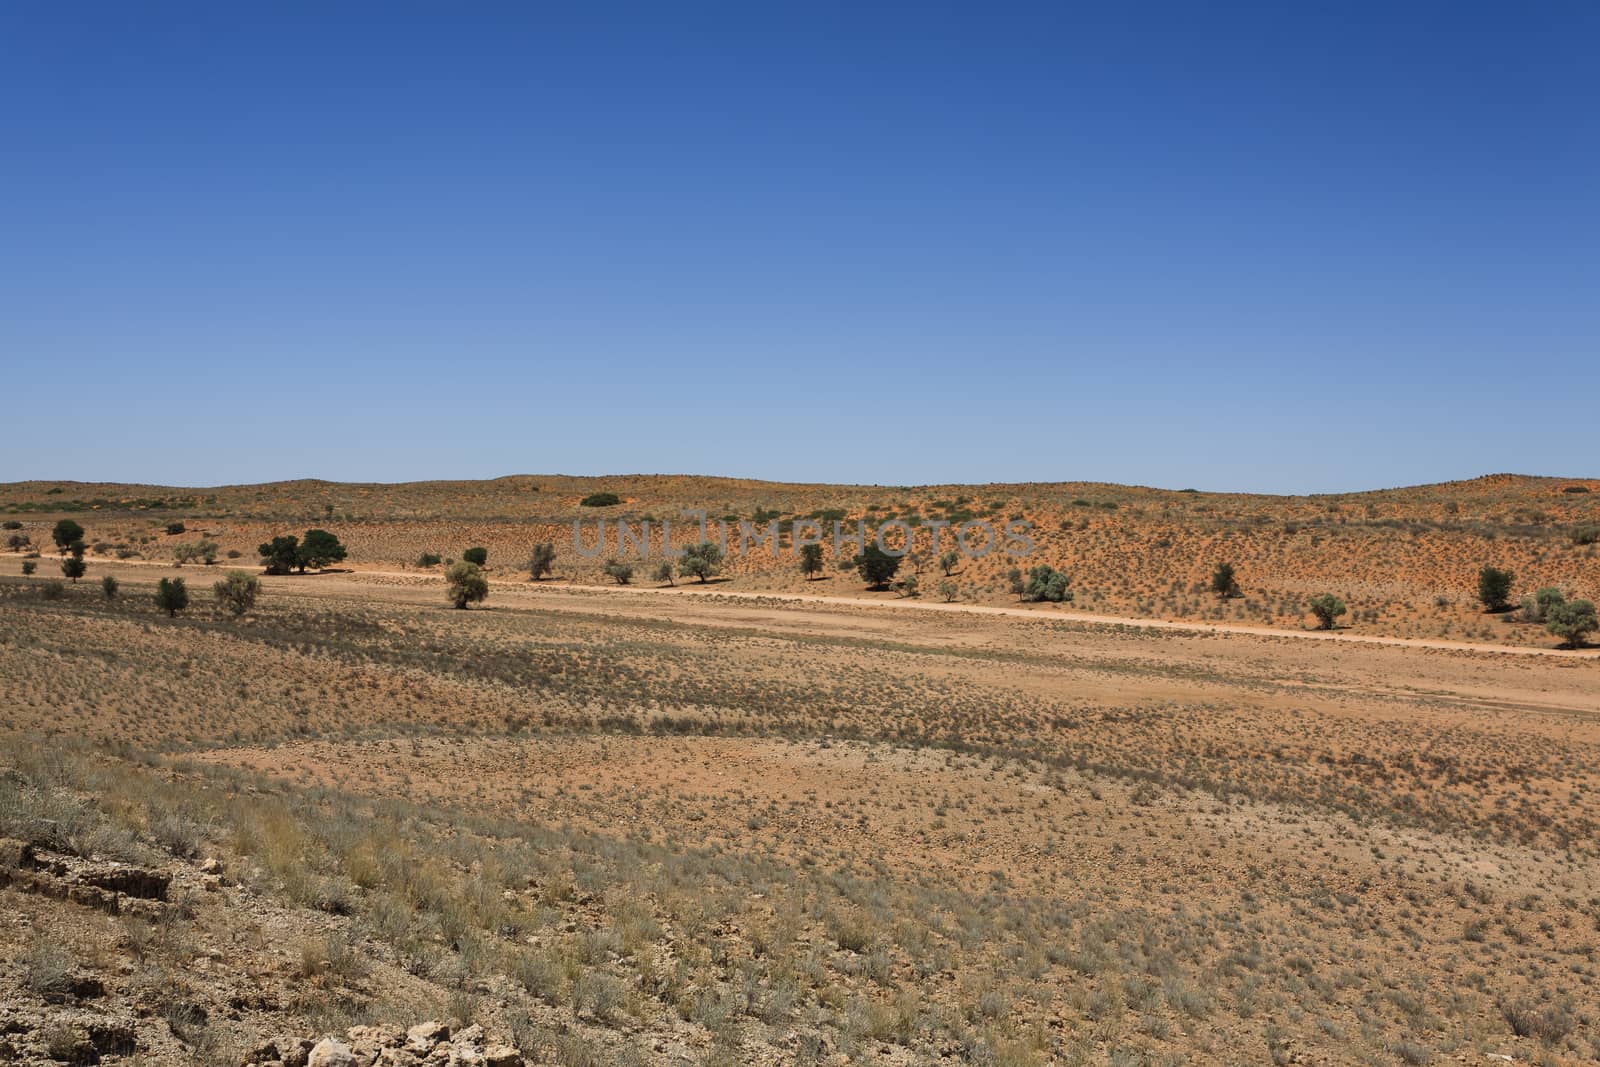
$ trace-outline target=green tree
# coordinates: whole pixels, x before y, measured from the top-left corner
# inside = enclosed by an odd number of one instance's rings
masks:
[[[620,499],[615,493],[605,492],[598,492],[584,497],[580,502],[580,506],[587,507],[604,507],[615,506],[621,503]]]
[[[1006,576],[1009,589],[1012,594],[1020,596],[1024,594],[1026,589],[1026,582],[1022,571],[1017,567],[1012,567],[1007,572]]]
[[[52,532],[52,538],[57,547],[62,551],[66,551],[70,545],[83,540],[85,532],[82,526],[72,519],[63,518],[56,523]]]
[[[910,598],[915,597],[919,595],[919,579],[914,573],[901,579],[896,583],[903,596]]]
[[[8,536],[7,544],[10,549],[14,552],[19,552],[24,548],[31,544],[31,539],[27,534],[14,533]]]
[[[299,539],[291,534],[274,537],[270,542],[261,544],[258,549],[267,574],[278,575],[286,575],[300,563]]]
[[[1236,575],[1236,570],[1232,562],[1219,562],[1214,569],[1210,586],[1211,592],[1221,599],[1237,598],[1242,594]]]
[[[696,544],[686,546],[682,551],[679,563],[679,574],[686,576],[696,576],[703,585],[711,577],[719,574],[723,555],[721,547],[713,542],[701,542]]]
[[[1073,595],[1068,587],[1069,579],[1065,573],[1047,565],[1038,565],[1031,568],[1024,591],[1026,599],[1036,601],[1062,602],[1073,600]]]
[[[813,579],[823,571],[823,548],[821,544],[807,543],[801,547],[800,564],[800,572],[809,580]]]
[[[670,586],[674,585],[673,579],[674,571],[671,561],[663,560],[657,567],[654,572],[654,580],[664,583]]]
[[[447,590],[447,596],[455,608],[465,610],[471,602],[481,602],[486,599],[489,591],[487,579],[483,575],[480,566],[465,559],[450,566],[445,575]]]
[[[104,597],[109,600],[117,597],[119,590],[119,584],[116,578],[111,575],[104,575],[101,581],[101,586]]]
[[[1509,599],[1514,579],[1513,571],[1485,565],[1480,571],[1478,582],[1478,598],[1488,612],[1500,612],[1509,608]]]
[[[189,597],[184,578],[162,578],[158,584],[154,599],[159,608],[166,611],[170,617],[175,617],[177,613],[186,609],[189,605]]]
[[[949,549],[939,556],[938,562],[943,574],[948,577],[952,574],[960,559],[960,552],[956,549]]]
[[[87,565],[81,554],[73,554],[61,560],[60,568],[64,576],[72,580],[75,584],[86,573]]]
[[[485,566],[488,558],[488,550],[484,547],[479,546],[469,548],[462,553],[462,559],[481,567]]]
[[[213,584],[213,592],[219,602],[236,616],[241,616],[252,609],[259,593],[260,583],[256,576],[240,571],[232,571]]]
[[[36,560],[26,559],[22,562],[21,573],[25,576],[30,576],[35,573],[37,566]]]
[[[953,602],[959,597],[959,586],[954,581],[946,581],[941,583],[939,588],[940,594],[945,603],[949,603]]]
[[[1326,630],[1333,629],[1337,618],[1347,613],[1347,607],[1341,599],[1331,594],[1324,593],[1311,598],[1308,604],[1309,609],[1319,622],[1319,629]]]
[[[337,562],[343,561],[347,556],[347,550],[334,534],[322,529],[310,529],[305,534],[299,545],[296,557],[296,564],[302,574],[309,567],[320,571]]]
[[[435,553],[424,552],[419,555],[416,562],[416,566],[420,568],[426,568],[439,565],[441,561],[441,557]]]
[[[532,549],[528,563],[528,567],[532,581],[540,581],[544,575],[553,573],[553,566],[556,556],[556,551],[553,543],[544,542],[535,544]]]
[[[606,561],[603,567],[604,573],[611,578],[619,585],[626,585],[630,583],[633,576],[633,568],[629,565],[613,559]]]
[[[1552,634],[1562,637],[1569,648],[1576,649],[1583,647],[1587,635],[1600,629],[1600,620],[1597,616],[1596,607],[1590,600],[1576,599],[1551,606],[1545,626]]]
[[[1532,598],[1523,597],[1523,610],[1528,621],[1543,623],[1547,620],[1550,610],[1566,600],[1564,593],[1558,587],[1541,587]]]
[[[886,589],[900,567],[900,557],[889,554],[875,544],[868,544],[863,552],[854,557],[854,564],[862,579],[867,582],[871,589]]]

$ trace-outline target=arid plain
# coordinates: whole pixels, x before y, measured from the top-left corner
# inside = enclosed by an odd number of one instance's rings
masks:
[[[1600,1059],[1600,655],[1569,650],[1519,611],[1486,613],[1473,595],[1480,566],[1511,569],[1517,598],[1547,586],[1595,598],[1600,482],[1506,477],[1342,497],[1266,498],[1085,485],[898,488],[787,486],[705,479],[527,479],[359,487],[311,482],[205,490],[53,483],[0,486],[0,512],[29,543],[0,561],[0,1058],[29,1062],[300,1063],[329,1035],[361,1063],[764,1064],[1586,1064]],[[830,552],[819,578],[803,578],[790,555],[730,556],[716,582],[616,581],[572,548],[572,520],[674,518],[686,507],[751,521],[1027,521],[1038,536],[1030,557],[925,561],[919,590],[872,592]],[[251,610],[235,616],[209,594],[219,572],[257,565],[258,543],[315,527],[333,532],[350,555],[327,572],[265,577]],[[486,547],[488,600],[453,611],[435,564]],[[1023,603],[1009,591],[1006,569],[1040,562],[1070,574],[1070,603]],[[88,574],[62,588],[50,529],[63,516],[83,525]],[[1329,591],[1350,605],[1331,638],[1319,637],[1305,601]],[[171,616],[152,600],[157,580],[186,577],[193,602]],[[556,545],[554,575],[535,583],[521,565],[536,542]],[[452,1031],[420,1052],[407,1052],[406,1028],[435,1019]],[[1213,596],[1207,578],[1219,561],[1236,565],[1240,596]],[[204,542],[217,560],[174,566],[179,546]],[[595,492],[616,493],[616,506],[580,507]]]

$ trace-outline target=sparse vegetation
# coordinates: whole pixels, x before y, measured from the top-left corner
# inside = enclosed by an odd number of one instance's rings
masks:
[[[1477,598],[1487,611],[1493,613],[1505,611],[1510,605],[1510,597],[1515,575],[1509,570],[1485,566],[1479,571]]]
[[[1236,569],[1233,563],[1224,561],[1216,564],[1211,577],[1210,586],[1211,592],[1220,599],[1224,600],[1237,598],[1242,595],[1240,586],[1237,580]]]
[[[1069,580],[1066,574],[1050,566],[1041,564],[1031,568],[1024,589],[1025,598],[1032,601],[1065,602],[1074,599],[1069,587]]]
[[[527,565],[532,580],[537,582],[547,575],[552,574],[556,555],[555,545],[551,542],[540,542],[533,545]]]
[[[680,575],[696,577],[702,584],[719,574],[723,556],[721,548],[717,543],[706,541],[685,546],[681,553],[678,566]]]
[[[488,583],[479,565],[467,560],[462,560],[451,565],[446,571],[445,578],[448,598],[455,608],[466,610],[471,603],[483,602],[487,597],[489,592]]]
[[[234,616],[241,616],[254,608],[260,589],[260,581],[256,576],[240,571],[232,571],[213,584],[213,592],[219,603]]]
[[[809,580],[816,578],[824,570],[824,553],[822,545],[814,543],[809,543],[801,546],[799,568],[801,573]]]
[[[1318,628],[1322,630],[1333,630],[1337,619],[1347,613],[1347,607],[1343,600],[1329,592],[1311,598],[1308,604],[1308,608],[1318,621]]]
[[[486,547],[476,546],[464,550],[462,554],[462,559],[481,568],[486,565],[488,557],[488,551]]]
[[[1566,646],[1573,649],[1582,648],[1588,635],[1600,629],[1600,621],[1597,617],[1595,605],[1586,598],[1568,601],[1564,600],[1550,605],[1546,613],[1546,627],[1549,632],[1563,638]]]
[[[580,502],[580,506],[592,508],[618,506],[621,502],[620,497],[614,493],[608,492],[596,492],[583,497]]]
[[[901,557],[888,553],[874,544],[868,544],[863,551],[854,557],[853,565],[863,580],[873,589],[886,589],[897,573],[901,562]]]
[[[158,583],[155,595],[156,605],[171,617],[175,617],[180,612],[186,610],[189,605],[189,597],[184,578],[161,578]]]

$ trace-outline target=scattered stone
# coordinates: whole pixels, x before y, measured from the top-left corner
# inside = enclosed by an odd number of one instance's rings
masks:
[[[313,1047],[306,1062],[306,1067],[352,1067],[355,1061],[353,1053],[350,1047],[329,1037],[322,1040]]]
[[[518,1050],[507,1045],[494,1045],[485,1050],[484,1059],[486,1067],[523,1067],[524,1061]]]
[[[423,1055],[432,1051],[435,1046],[449,1038],[450,1032],[448,1027],[436,1021],[426,1021],[410,1028],[406,1035],[406,1047],[408,1051]]]

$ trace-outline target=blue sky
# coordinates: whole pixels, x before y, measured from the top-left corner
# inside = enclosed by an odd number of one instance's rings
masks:
[[[5,5],[0,8],[0,361],[8,435],[0,476],[213,484],[308,476],[369,481],[553,473],[678,472],[891,484],[1084,479],[1258,491],[1338,491],[1507,471],[1592,476],[1600,362],[1600,8],[1592,4],[823,5]]]

